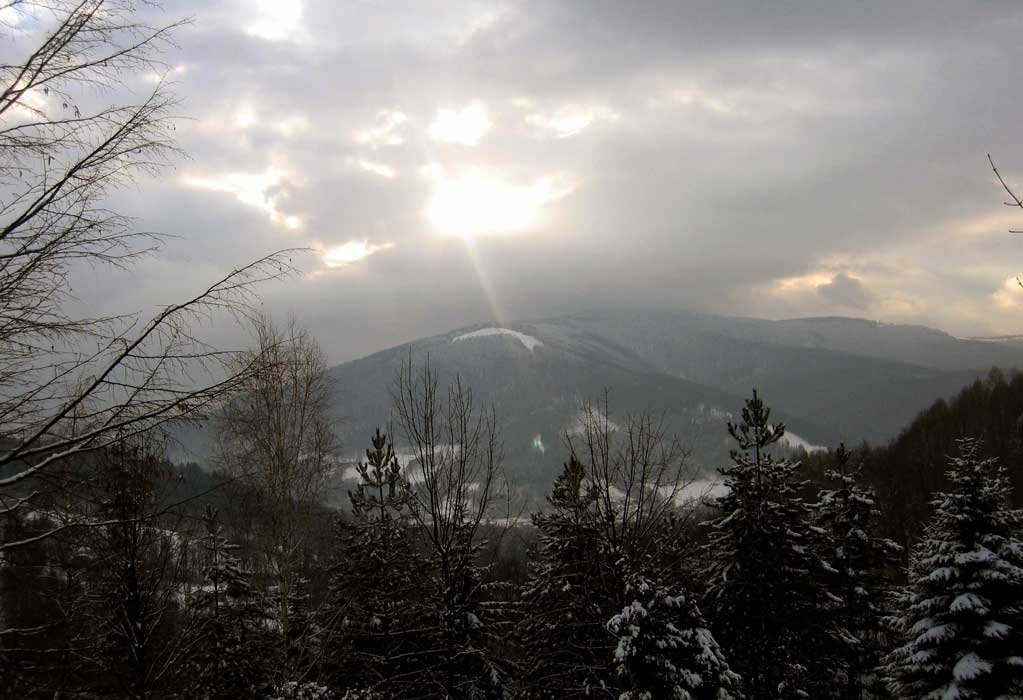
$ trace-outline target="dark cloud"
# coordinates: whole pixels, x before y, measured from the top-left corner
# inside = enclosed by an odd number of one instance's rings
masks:
[[[837,306],[862,311],[867,310],[874,301],[874,296],[861,281],[844,273],[838,273],[830,282],[816,286],[817,292],[827,301]]]

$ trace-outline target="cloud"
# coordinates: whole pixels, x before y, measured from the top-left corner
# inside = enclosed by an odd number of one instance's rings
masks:
[[[250,23],[245,26],[245,32],[252,36],[274,42],[287,40],[295,38],[299,32],[303,6],[302,0],[256,0],[253,5],[254,13]]]
[[[443,143],[471,146],[477,146],[483,137],[492,127],[486,106],[480,100],[475,100],[461,110],[439,109],[429,127],[429,136],[435,141]]]
[[[999,309],[1013,311],[1018,311],[1023,305],[1023,290],[1017,277],[1011,277],[1004,280],[1002,284],[991,296],[992,300]]]
[[[352,240],[340,245],[332,247],[325,252],[323,257],[325,265],[329,268],[345,267],[362,260],[377,252],[394,247],[392,243],[372,244],[366,240]]]
[[[868,310],[875,300],[874,296],[860,280],[843,272],[836,275],[828,283],[820,284],[816,287],[817,293],[830,303],[837,306],[861,311]]]
[[[353,135],[353,139],[356,143],[369,145],[373,147],[390,146],[397,146],[404,143],[403,129],[409,118],[405,114],[397,110],[381,109],[377,114],[373,125],[356,130]]]
[[[543,207],[569,194],[573,188],[562,177],[555,175],[544,176],[525,184],[507,182],[498,175],[484,174],[475,168],[455,178],[447,178],[442,171],[437,172],[435,188],[429,202],[429,220],[440,232],[467,238],[483,235],[508,233],[530,229],[536,225]]]
[[[292,230],[300,228],[302,224],[301,218],[295,215],[283,213],[279,204],[287,195],[288,176],[286,171],[275,168],[269,168],[261,173],[241,173],[235,172],[187,176],[182,180],[189,187],[216,192],[230,193],[241,203],[255,208],[265,213],[271,221]]]
[[[557,138],[565,138],[578,135],[598,121],[613,122],[619,119],[620,115],[607,107],[596,105],[587,106],[570,104],[562,106],[551,112],[534,112],[526,115],[525,121],[532,126]]]
[[[335,273],[266,291],[268,308],[300,311],[336,360],[491,317],[480,269],[510,318],[528,318],[609,305],[669,306],[745,315],[869,314],[885,321],[928,322],[961,335],[1021,332],[1023,323],[1009,280],[1023,271],[1023,241],[1006,230],[1023,227],[1023,214],[1006,209],[983,154],[992,151],[1012,184],[1023,183],[1023,148],[1014,132],[1022,100],[1010,90],[1023,49],[1016,40],[1023,7],[1007,0],[970,4],[944,0],[908,0],[902,3],[825,3],[795,0],[784,13],[765,3],[651,0],[642,9],[612,0],[425,3],[250,2],[186,0],[179,11],[196,17],[167,64],[188,66],[176,79],[186,120],[174,134],[190,158],[164,179],[141,179],[115,202],[142,227],[180,235],[164,252],[180,270],[224,271],[286,243],[331,250],[357,241],[367,246],[335,252],[335,263],[388,242],[387,255],[369,254]],[[138,299],[174,297],[174,275],[156,282],[140,274]],[[458,236],[497,232],[473,240],[473,260]]]

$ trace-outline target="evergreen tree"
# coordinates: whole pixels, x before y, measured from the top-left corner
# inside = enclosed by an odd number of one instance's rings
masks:
[[[739,447],[731,452],[733,466],[720,469],[728,491],[715,503],[722,516],[712,521],[706,551],[710,561],[708,573],[709,586],[704,599],[716,638],[726,650],[731,667],[745,679],[747,694],[755,700],[828,697],[836,633],[830,620],[825,574],[835,571],[820,557],[822,532],[811,527],[812,510],[799,494],[806,484],[798,479],[799,463],[775,458],[768,450],[784,436],[784,425],[769,423],[770,412],[755,391],[743,409],[741,423],[728,425],[729,432]]]
[[[250,584],[250,574],[243,569],[235,553],[237,546],[229,543],[218,520],[218,512],[208,506],[203,516],[205,532],[203,544],[208,563],[203,584],[195,593],[193,602],[195,619],[193,638],[196,651],[192,660],[196,696],[204,700],[256,698],[263,696],[270,680],[265,667],[268,660],[268,635],[260,620],[261,612]]]
[[[413,529],[408,517],[409,499],[401,469],[391,443],[378,429],[366,454],[366,461],[357,465],[360,481],[350,494],[351,516],[339,522],[337,562],[333,568],[326,627],[332,630],[328,668],[341,688],[375,688],[381,693],[400,698],[404,687],[415,681],[415,671],[422,665],[421,652],[425,651],[426,641],[418,631],[423,627],[422,591],[424,587],[425,565],[416,548]]]
[[[621,430],[611,429],[605,413],[589,412],[581,447],[586,463],[574,451],[548,496],[549,511],[532,516],[541,536],[533,552],[529,579],[523,590],[523,618],[519,633],[527,673],[526,694],[534,698],[623,697],[674,697],[662,693],[687,688],[735,689],[733,675],[724,666],[720,679],[710,672],[716,662],[694,656],[694,645],[712,641],[687,589],[689,584],[683,564],[689,553],[689,541],[678,499],[683,481],[677,443],[665,439],[649,416],[632,417]],[[650,603],[652,616],[644,619],[638,607]],[[655,651],[659,644],[670,645],[659,660]]]
[[[893,621],[903,644],[892,653],[888,669],[896,695],[901,700],[944,698],[963,700],[1001,700],[1023,696],[1023,541],[1019,536],[1023,512],[1009,507],[1010,489],[1005,470],[993,459],[981,459],[981,442],[966,437],[958,441],[958,455],[951,458],[948,477],[953,489],[933,497],[934,514],[912,556],[909,583],[897,600],[902,614]]]
[[[556,698],[586,697],[593,689],[613,687],[612,657],[615,642],[605,629],[606,621],[625,604],[607,586],[613,579],[604,568],[608,558],[595,515],[596,489],[581,462],[573,455],[555,481],[548,499],[550,510],[532,515],[533,524],[540,530],[540,540],[531,553],[530,576],[522,592],[523,617],[518,634],[525,665],[529,670],[525,680],[531,698]]]
[[[633,601],[608,622],[608,628],[618,639],[615,657],[618,674],[626,680],[626,690],[619,696],[619,700],[735,700],[741,697],[741,679],[730,669],[691,594],[671,595],[666,589],[648,580],[642,579],[629,585],[628,594]]]
[[[130,442],[116,444],[97,454],[96,476],[98,516],[107,522],[86,540],[95,580],[86,583],[86,612],[90,644],[80,652],[91,668],[97,694],[137,700],[176,696],[183,681],[184,638],[177,626],[180,616],[179,593],[187,549],[172,528],[174,523],[158,516],[162,509],[159,485],[164,476],[164,464],[147,435]]]
[[[825,475],[834,486],[820,492],[816,511],[818,524],[830,536],[824,540],[828,547],[825,556],[835,569],[829,591],[839,599],[835,615],[839,629],[843,630],[841,655],[844,661],[844,667],[835,671],[844,675],[844,699],[848,700],[885,695],[883,683],[876,671],[880,664],[884,642],[884,604],[891,591],[889,571],[898,563],[902,548],[891,540],[878,536],[880,514],[873,489],[863,486],[861,478],[862,464],[854,468],[850,463],[850,453],[842,444],[835,453],[836,467],[827,471]]]

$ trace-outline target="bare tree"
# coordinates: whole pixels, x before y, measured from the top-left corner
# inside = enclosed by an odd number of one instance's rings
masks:
[[[687,468],[687,450],[663,428],[663,422],[647,413],[612,421],[606,392],[601,405],[587,404],[566,435],[570,456],[547,498],[549,509],[533,514],[533,522],[540,534],[530,562],[530,576],[522,590],[523,607],[518,634],[523,663],[530,671],[522,676],[524,697],[617,697],[625,691],[614,651],[619,640],[608,628],[608,622],[635,599],[638,582],[650,582],[656,587],[674,589],[687,578],[686,555],[694,549],[689,531],[694,506],[683,498],[693,473]]]
[[[394,400],[399,426],[415,458],[405,483],[409,489],[411,517],[426,543],[427,556],[432,565],[436,621],[436,647],[431,659],[425,659],[424,677],[415,679],[422,689],[431,686],[442,697],[475,697],[474,693],[494,692],[500,685],[500,671],[488,648],[487,638],[496,632],[491,596],[487,593],[492,584],[487,567],[480,562],[484,528],[495,523],[495,507],[501,500],[503,447],[499,439],[495,410],[476,410],[472,391],[457,379],[442,393],[437,376],[427,361],[421,371],[414,371],[411,355],[400,371]]]
[[[254,319],[255,347],[238,359],[238,370],[247,377],[242,393],[226,407],[218,422],[222,461],[227,471],[240,476],[245,484],[255,488],[266,500],[268,523],[262,541],[261,553],[266,570],[276,585],[278,598],[277,616],[284,638],[304,635],[304,630],[291,628],[290,609],[302,571],[302,555],[311,507],[319,501],[327,476],[335,465],[337,444],[330,415],[330,385],[323,354],[318,344],[293,321],[283,328],[278,327],[267,315]]]
[[[646,566],[677,566],[682,551],[665,546],[667,541],[677,545],[689,542],[684,532],[691,524],[695,501],[686,498],[686,487],[693,483],[695,473],[688,463],[689,451],[676,436],[668,434],[663,419],[648,413],[626,416],[622,427],[609,418],[609,401],[606,393],[600,408],[591,403],[584,405],[576,434],[569,433],[566,438],[572,456],[582,462],[591,485],[597,519],[602,530],[602,540],[616,562],[643,570]],[[622,575],[617,585],[625,586],[624,572],[616,572]],[[675,552],[666,562],[664,554],[670,551]]]
[[[199,418],[220,404],[257,369],[254,363],[240,364],[236,354],[212,349],[193,332],[197,320],[222,314],[251,315],[254,284],[292,273],[288,252],[272,254],[230,272],[200,292],[147,318],[138,314],[101,317],[84,316],[73,313],[73,271],[80,265],[127,267],[159,245],[160,237],[136,230],[132,219],[105,207],[106,196],[141,174],[159,171],[177,151],[172,136],[174,99],[161,79],[148,94],[136,100],[127,87],[130,78],[165,71],[161,57],[180,22],[152,27],[141,20],[134,0],[0,0],[5,36],[0,55],[0,516],[30,506],[47,487],[41,479],[58,462],[76,453],[103,448],[175,420]],[[83,522],[73,519],[29,539],[9,539],[0,532],[0,554]]]

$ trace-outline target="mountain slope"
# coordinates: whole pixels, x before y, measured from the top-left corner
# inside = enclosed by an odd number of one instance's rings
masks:
[[[623,364],[594,347],[573,346],[548,336],[540,336],[530,324],[514,324],[513,330],[528,339],[525,343],[515,335],[474,328],[419,341],[409,346],[394,348],[337,367],[332,370],[344,439],[355,455],[375,427],[388,423],[391,407],[390,396],[400,365],[411,357],[418,367],[427,357],[443,383],[458,375],[465,386],[471,387],[479,405],[495,405],[501,426],[507,461],[513,468],[516,481],[545,487],[567,455],[564,436],[577,430],[580,411],[586,402],[599,402],[606,388],[609,393],[611,420],[622,424],[625,414],[649,410],[663,417],[666,430],[679,436],[706,465],[726,459],[729,446],[725,426],[729,412],[741,404],[741,398],[716,388]],[[818,439],[834,440],[838,434],[799,416],[785,416],[797,434],[813,434]]]
[[[585,401],[597,401],[608,388],[613,417],[648,409],[665,416],[666,426],[693,446],[695,460],[708,469],[725,461],[730,446],[724,424],[755,386],[795,434],[809,444],[833,445],[839,441],[884,443],[936,399],[954,394],[994,365],[1020,366],[1021,349],[998,343],[960,340],[938,331],[915,326],[889,326],[861,320],[832,318],[773,321],[654,311],[598,312],[511,324],[504,327],[477,325],[384,351],[334,368],[338,415],[343,417],[344,437],[354,456],[376,425],[387,425],[391,393],[399,366],[411,356],[415,365],[427,357],[443,380],[459,375],[481,403],[495,405],[501,418],[508,459],[518,480],[544,485],[567,454],[563,441]]]

